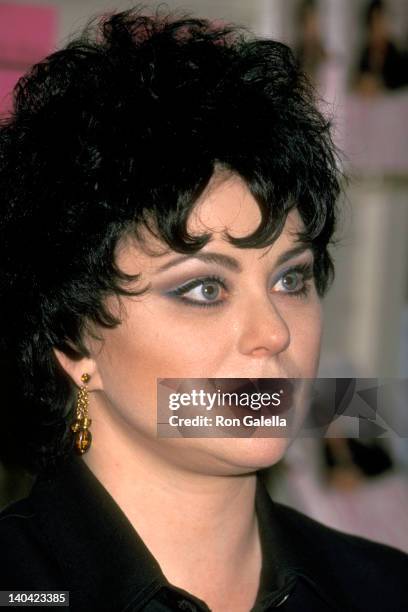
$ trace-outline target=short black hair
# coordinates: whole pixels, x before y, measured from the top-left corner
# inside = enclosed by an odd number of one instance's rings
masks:
[[[263,213],[260,227],[250,236],[230,241],[239,248],[258,248],[271,244],[281,232],[289,210],[297,207],[306,229],[298,238],[313,246],[316,288],[322,297],[333,279],[334,268],[328,247],[333,238],[341,179],[337,152],[330,136],[330,120],[317,110],[315,92],[300,68],[286,44],[256,37],[241,25],[218,23],[159,8],[149,14],[140,6],[131,10],[114,13],[90,24],[81,35],[37,64],[16,84],[12,114],[2,120],[0,134],[0,299],[3,325],[0,349],[2,384],[2,457],[20,463],[35,474],[59,463],[73,451],[69,430],[77,389],[54,357],[53,346],[76,359],[88,354],[84,339],[87,322],[112,328],[121,322],[104,306],[105,297],[137,292],[132,278],[121,272],[115,262],[115,249],[122,236],[147,226],[171,248],[182,253],[195,252],[205,245],[211,235],[189,236],[185,227],[192,209],[218,167],[232,171],[244,180]]]

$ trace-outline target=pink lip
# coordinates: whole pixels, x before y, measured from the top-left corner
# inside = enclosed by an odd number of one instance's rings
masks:
[[[281,401],[279,405],[266,405],[256,409],[251,408],[232,402],[226,406],[232,412],[234,416],[241,418],[248,414],[259,417],[262,416],[267,417],[284,414],[290,409],[293,403],[295,386],[293,379],[283,378],[266,378],[252,379],[242,378],[240,379],[214,379],[216,388],[223,393],[244,393],[250,396],[255,393],[266,393],[270,395],[278,392]]]

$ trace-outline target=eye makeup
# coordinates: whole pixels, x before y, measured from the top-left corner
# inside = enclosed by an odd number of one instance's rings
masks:
[[[178,301],[181,305],[205,308],[214,308],[222,306],[228,301],[228,297],[221,299],[208,299],[206,298],[218,297],[220,292],[228,293],[228,284],[225,278],[217,275],[203,275],[195,278],[181,285],[170,291],[165,292],[166,296]],[[274,280],[273,287],[280,282],[291,277],[295,279],[297,285],[292,289],[288,288],[276,291],[292,298],[305,298],[309,293],[313,283],[309,281],[314,278],[314,269],[313,262],[304,262],[288,267],[279,274],[278,278]],[[201,287],[201,293],[195,296],[202,299],[192,299],[185,296],[192,292]],[[218,287],[218,292],[213,290]]]

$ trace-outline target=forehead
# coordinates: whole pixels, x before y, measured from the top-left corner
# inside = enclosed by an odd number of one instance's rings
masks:
[[[248,255],[251,250],[258,258],[264,251],[275,250],[280,252],[292,246],[296,241],[298,233],[304,229],[304,225],[296,208],[289,211],[283,231],[272,246],[254,249],[239,249],[228,242],[225,232],[236,238],[247,236],[257,229],[261,221],[261,213],[257,202],[243,179],[236,174],[221,172],[215,174],[194,206],[189,216],[187,227],[190,234],[197,235],[209,232],[211,236],[210,241],[203,247],[202,252],[216,249],[224,252],[241,251],[240,256]],[[173,251],[162,241],[149,232],[143,227],[138,233],[139,240],[135,240],[134,236],[128,235],[121,241],[117,251],[117,262],[122,269],[133,268],[136,260],[142,269],[152,271],[174,255]],[[133,262],[133,266],[128,266],[129,261]]]
[[[188,228],[191,233],[201,233],[209,231],[216,236],[226,230],[235,236],[246,236],[259,226],[261,216],[259,208],[244,181],[237,175],[215,174],[212,179],[192,210],[189,219]]]
[[[237,238],[247,236],[257,229],[261,221],[261,212],[257,202],[243,179],[238,175],[221,171],[215,174],[191,212],[188,224],[188,229],[192,234],[210,232],[213,236],[213,240],[222,240],[225,231]],[[297,233],[304,227],[298,211],[294,210],[288,216],[288,221],[285,227],[285,233],[293,232]]]

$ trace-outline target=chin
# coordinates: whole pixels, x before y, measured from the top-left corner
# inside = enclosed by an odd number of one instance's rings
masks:
[[[259,438],[212,439],[211,447],[206,443],[206,451],[207,457],[211,453],[210,467],[211,471],[220,475],[236,475],[249,473],[272,466],[281,460],[291,442],[289,438],[265,438],[257,437]]]
[[[291,440],[285,437],[274,438],[258,437],[235,440],[236,446],[231,452],[232,458],[237,465],[244,467],[251,467],[256,470],[266,468],[275,464],[281,460],[290,444]]]

